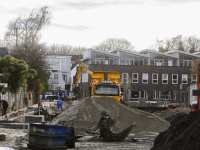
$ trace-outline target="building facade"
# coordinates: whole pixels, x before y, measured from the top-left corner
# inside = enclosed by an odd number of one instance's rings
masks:
[[[48,55],[46,58],[46,59],[50,73],[51,73],[49,81],[49,87],[51,92],[56,93],[60,90],[64,91],[65,90],[70,90],[71,82],[71,56],[55,55]]]
[[[129,78],[130,82],[130,88],[127,88],[128,93],[127,97],[127,101],[137,101],[141,98],[145,99],[149,101],[165,101],[163,100],[178,102],[190,101],[191,94],[191,85],[197,83],[197,74],[191,74],[191,67],[194,60],[200,58],[200,55],[185,52],[177,50],[171,51],[167,53],[163,53],[152,50],[147,49],[139,52],[135,52],[123,50],[116,50],[111,52],[107,52],[99,51],[94,49],[90,49],[84,53],[83,58],[83,63],[89,66],[91,70],[98,71],[117,71],[120,73],[122,82],[126,87],[128,83],[126,78]],[[87,73],[83,73],[82,77],[81,88],[82,89],[87,91],[89,87],[90,81],[90,75],[87,75]],[[192,99],[196,98],[191,98]]]

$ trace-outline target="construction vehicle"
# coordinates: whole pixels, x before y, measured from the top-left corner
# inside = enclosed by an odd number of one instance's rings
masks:
[[[83,68],[83,63],[81,63],[78,68],[77,73],[74,79],[74,84],[72,85],[73,87],[74,92],[77,92],[77,85],[82,73],[82,71],[84,71],[91,75],[91,80],[89,90],[89,95],[92,97],[104,97],[104,96],[108,97],[112,97],[116,99],[120,102],[122,97],[121,97],[123,90],[124,89],[120,89],[120,77],[119,72],[103,71],[92,71],[84,67]]]

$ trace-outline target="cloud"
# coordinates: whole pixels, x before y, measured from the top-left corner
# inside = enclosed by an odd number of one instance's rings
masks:
[[[81,25],[75,26],[70,26],[56,23],[52,23],[51,26],[55,27],[60,28],[71,30],[82,31],[90,30],[92,28],[85,26]]]
[[[119,5],[123,4],[132,5],[168,5],[188,3],[195,2],[199,2],[199,0],[147,0],[149,1],[145,0],[105,0],[97,1],[93,0],[93,1],[88,0],[80,1],[82,0],[72,1],[65,1],[67,0],[58,2],[59,5],[66,7],[77,9],[92,9],[100,7],[102,7],[110,5]]]
[[[64,0],[66,1],[60,1],[59,4],[65,7],[73,8],[78,9],[91,9],[107,6],[112,5],[127,4],[131,4],[140,5],[146,2],[144,1],[146,0],[104,0],[98,1],[92,0],[94,1],[89,0],[81,1],[68,1]]]
[[[34,10],[27,7],[21,7],[7,11],[8,13],[15,14],[23,13],[24,15],[24,13],[27,14],[31,13],[32,10]]]

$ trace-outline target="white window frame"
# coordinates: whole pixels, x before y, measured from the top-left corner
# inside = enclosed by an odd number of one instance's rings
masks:
[[[138,92],[140,93],[140,96],[138,97],[142,98],[147,98],[147,91],[143,90],[145,91],[142,91]],[[144,96],[145,97],[142,97],[142,92],[143,92]]]
[[[125,59],[125,65],[129,65],[130,64],[130,60],[129,59]]]
[[[153,91],[153,98],[154,100],[158,100],[159,98],[158,99],[159,95],[159,92],[157,91]]]
[[[142,73],[142,83],[147,84],[148,84],[148,73]],[[146,78],[145,76],[146,74]],[[145,81],[146,81],[146,82],[145,83]]]
[[[128,75],[127,78],[124,78],[126,74],[127,75],[129,73],[122,73],[122,82],[124,83],[128,83]],[[126,80],[125,81],[125,79],[126,79]]]
[[[158,84],[158,74],[157,73],[153,73],[152,75],[152,84]],[[153,78],[154,76],[155,74],[157,77],[157,79],[155,79]],[[157,82],[154,82],[155,81]]]
[[[178,84],[178,78],[178,74],[172,74],[172,84]],[[177,77],[177,79],[174,79],[173,76],[176,75]],[[173,81],[177,81],[176,83]]]
[[[193,82],[197,82],[197,74],[192,74],[191,77],[191,84]],[[194,75],[196,79],[194,80],[193,81],[193,77]]]
[[[154,62],[154,66],[164,66],[164,60],[162,59],[155,59]]]
[[[138,74],[139,73],[132,73],[132,83],[138,83],[138,79],[139,79]],[[137,78],[134,78],[134,75],[137,75]],[[137,80],[136,82],[133,82],[133,80]]]
[[[59,74],[54,74],[54,83],[58,83],[59,83],[59,79]],[[56,82],[55,81],[55,75],[57,75],[57,79],[58,81]]]
[[[139,59],[138,61],[138,65],[140,65],[140,66],[144,65],[144,59]],[[142,64],[139,63],[142,62]]]
[[[184,60],[183,62],[183,66],[185,66],[185,62],[187,67],[192,66],[193,62],[192,60]],[[191,64],[191,65],[190,66],[190,64]]]
[[[101,60],[103,60],[103,64],[105,64],[105,58],[95,58],[95,65],[96,63],[97,65],[96,61],[97,62],[99,63],[97,64],[101,64]]]
[[[114,58],[109,58],[109,65],[113,65],[114,65]],[[113,64],[111,64],[111,59],[113,63]]]
[[[182,74],[182,84],[188,84],[188,74]]]
[[[162,84],[168,84],[168,76],[168,74],[165,74],[166,73],[162,74]],[[165,76],[166,75],[167,75],[166,77],[167,77],[165,80]],[[166,81],[166,83],[163,82]]]

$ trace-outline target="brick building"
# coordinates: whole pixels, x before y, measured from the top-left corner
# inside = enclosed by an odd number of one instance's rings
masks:
[[[117,71],[120,73],[122,81],[127,77],[126,74],[128,74],[131,81],[131,89],[127,89],[128,93],[127,98],[128,101],[137,101],[141,98],[145,99],[148,101],[164,101],[164,100],[177,102],[177,100],[181,102],[186,101],[190,104],[191,98],[191,85],[196,84],[197,80],[197,74],[191,74],[190,70],[194,59],[200,59],[200,55],[196,54],[189,53],[177,50],[171,51],[167,53],[163,53],[152,50],[147,49],[139,52],[135,52],[123,50],[117,50],[110,52],[106,52],[93,49],[89,49],[88,51],[84,52],[83,59],[83,63],[89,66],[89,69],[96,71]],[[88,89],[90,84],[90,75],[83,72],[82,77],[82,82],[79,83],[80,88],[87,94]]]

